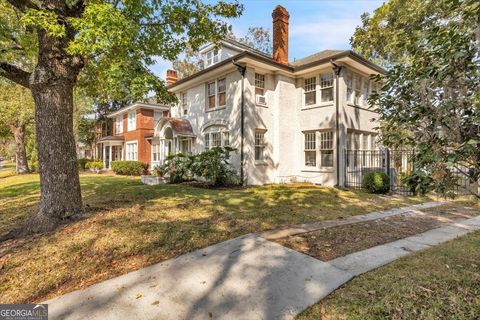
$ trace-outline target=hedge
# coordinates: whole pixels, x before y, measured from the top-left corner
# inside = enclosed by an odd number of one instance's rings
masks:
[[[148,168],[148,164],[143,163],[139,161],[112,161],[110,164],[113,172],[120,175],[141,175],[143,170],[149,169]]]
[[[389,192],[390,188],[390,180],[389,176],[385,173],[381,171],[372,171],[365,175],[362,180],[362,188],[363,188],[372,193],[379,194],[384,194]]]
[[[101,161],[88,161],[85,165],[85,167],[86,169],[99,170],[103,169],[104,165],[105,164]]]

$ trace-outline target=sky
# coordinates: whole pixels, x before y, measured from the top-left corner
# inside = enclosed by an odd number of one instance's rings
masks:
[[[271,33],[272,27],[272,21],[271,14],[274,8],[279,4],[285,7],[290,14],[289,27],[289,60],[299,59],[325,49],[351,49],[349,41],[357,25],[361,24],[360,15],[365,12],[371,13],[382,4],[384,0],[275,0],[239,0],[244,6],[244,13],[238,18],[228,20],[232,27],[234,34],[239,37],[244,36],[250,26],[267,28]],[[156,59],[157,63],[151,67],[152,71],[161,78],[165,78],[166,70],[171,67],[171,62],[160,59]]]

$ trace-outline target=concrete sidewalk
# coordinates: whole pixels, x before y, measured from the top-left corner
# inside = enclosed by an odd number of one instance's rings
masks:
[[[324,297],[356,275],[372,270],[413,252],[447,241],[471,231],[480,229],[480,216],[390,243],[371,248],[326,262],[320,261],[261,238],[257,235],[246,235],[139,270],[45,302],[49,304],[50,319],[260,319],[292,319],[295,315]]]

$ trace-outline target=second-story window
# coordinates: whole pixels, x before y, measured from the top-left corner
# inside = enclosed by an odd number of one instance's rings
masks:
[[[320,84],[321,98],[321,102],[329,102],[333,101],[333,74],[331,73],[322,73],[320,76]]]
[[[316,103],[316,77],[312,77],[304,80],[305,101],[305,106],[311,105],[315,105]]]
[[[128,131],[131,131],[136,129],[136,112],[134,111],[128,113],[128,119],[127,126]]]
[[[154,111],[154,126],[156,125],[161,118],[163,114],[162,111]]]
[[[212,82],[207,84],[208,105],[208,109],[215,108],[216,92],[216,86],[215,82]]]
[[[226,104],[226,80],[225,78],[217,81],[218,102],[218,105],[216,106],[225,106]]]
[[[206,93],[207,95],[207,109],[214,109],[220,107],[225,107],[226,103],[226,80],[227,79],[223,78],[218,80],[207,83]]]
[[[255,73],[255,94],[260,96],[264,96],[265,84],[265,75],[261,74]]]
[[[116,120],[116,131],[117,135],[118,133],[122,133],[123,131],[123,115],[117,115]]]
[[[181,96],[181,107],[182,113],[183,115],[187,115],[188,111],[187,100],[187,95],[186,93],[182,93]]]
[[[205,53],[205,67],[208,67],[218,62],[219,60],[219,51],[218,49],[214,49]]]
[[[353,84],[354,90],[354,104],[356,105],[360,105],[361,89],[362,83],[362,79],[359,74],[354,74],[353,80],[354,78],[354,86]]]
[[[347,102],[353,103],[353,84],[352,73],[349,71],[348,70],[345,74],[346,93],[346,98]]]

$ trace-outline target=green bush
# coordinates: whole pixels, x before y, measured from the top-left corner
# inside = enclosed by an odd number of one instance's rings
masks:
[[[98,170],[99,170],[103,169],[104,165],[105,164],[101,161],[88,161],[85,165],[85,169]]]
[[[91,160],[86,158],[80,158],[82,159],[77,159],[77,164],[78,162],[79,169],[84,170],[86,169],[86,164]]]
[[[414,195],[424,195],[428,193],[434,189],[434,182],[432,177],[423,171],[417,170],[402,179],[402,183],[404,183]]]
[[[389,192],[390,188],[390,180],[389,176],[385,173],[381,171],[372,171],[365,175],[362,180],[362,188],[363,188],[372,193],[379,194],[384,194]]]
[[[189,156],[179,153],[179,154],[168,156],[165,162],[158,170],[163,175],[169,175],[169,183],[179,183],[193,180],[193,176],[191,171],[191,167],[193,160],[196,156],[194,155]]]
[[[231,152],[235,150],[229,147],[222,148],[220,147],[216,147],[198,154],[194,157],[190,167],[191,172],[195,176],[203,178],[209,184],[215,186],[223,186],[237,184],[240,182],[236,171],[229,162]]]
[[[148,164],[143,163],[139,161],[112,161],[110,165],[113,172],[120,175],[141,175],[142,173],[145,169],[143,168],[148,168]]]

